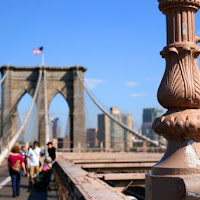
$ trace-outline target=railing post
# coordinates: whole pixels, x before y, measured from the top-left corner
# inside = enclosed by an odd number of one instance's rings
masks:
[[[104,148],[103,147],[103,142],[101,140],[100,145],[100,150],[102,153]]]
[[[122,142],[121,145],[121,152],[124,152],[125,151],[124,142]]]
[[[53,138],[52,143],[53,141],[53,145],[57,150],[59,145],[58,144],[58,139],[57,138]],[[63,146],[61,147],[64,148],[64,139],[62,142]]]
[[[147,141],[143,140],[143,147],[142,148],[143,152],[147,152]]]
[[[166,152],[161,161],[152,167],[152,174],[146,175],[146,200],[166,200],[199,199],[200,193],[200,118],[200,74],[197,59],[200,53],[200,48],[196,44],[199,40],[195,34],[195,23],[194,16],[200,7],[200,0],[159,0],[159,9],[166,15],[167,29],[167,45],[161,53],[162,57],[166,59],[166,69],[158,91],[158,100],[161,105],[168,110],[164,115],[154,121],[153,126],[154,131],[168,140],[168,144]]]
[[[105,152],[109,152],[110,150],[110,143],[106,141],[105,142]]]
[[[81,153],[81,144],[82,143],[78,142],[78,153]]]

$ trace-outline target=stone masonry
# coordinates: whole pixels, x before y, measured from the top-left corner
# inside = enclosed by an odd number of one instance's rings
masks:
[[[48,107],[55,96],[58,92],[65,98],[69,106],[70,126],[70,134],[71,148],[74,148],[75,152],[78,147],[78,143],[85,141],[85,123],[84,100],[84,90],[79,80],[77,74],[77,70],[83,79],[86,68],[81,66],[65,67],[50,67],[46,66],[28,67],[2,66],[1,69],[1,73],[2,77],[9,70],[8,75],[2,85],[2,92],[1,99],[2,97],[1,128],[1,136],[5,135],[10,129],[12,127],[16,126],[17,118],[17,106],[21,98],[28,92],[33,98],[35,92],[40,70],[42,70],[43,74],[38,97],[37,96],[36,104],[38,109],[39,125],[39,142],[41,146],[45,146],[45,112],[44,89],[44,71],[46,71],[46,79],[47,101]],[[17,129],[12,129],[10,134],[14,135]],[[84,146],[84,143],[81,144]]]

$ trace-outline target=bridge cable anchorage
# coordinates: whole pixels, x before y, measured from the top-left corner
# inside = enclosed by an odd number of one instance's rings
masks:
[[[18,130],[16,134],[11,138],[9,143],[4,145],[6,145],[6,146],[3,150],[0,155],[0,165],[1,165],[3,161],[6,157],[10,151],[10,150],[14,145],[19,137],[22,133],[29,118],[33,108],[34,104],[36,100],[36,96],[37,97],[40,85],[42,76],[42,70],[40,70],[39,75],[39,76],[35,92],[31,105],[27,114],[22,125],[21,126]]]
[[[101,111],[105,114],[112,120],[120,126],[126,130],[130,132],[134,135],[143,140],[148,142],[153,145],[157,146],[161,146],[162,145],[154,141],[149,138],[138,133],[137,133],[129,128],[129,127],[124,124],[120,122],[116,119],[103,108],[96,100],[92,95],[88,88],[85,86],[84,82],[81,77],[77,69],[76,72],[81,83],[81,84],[91,99]]]

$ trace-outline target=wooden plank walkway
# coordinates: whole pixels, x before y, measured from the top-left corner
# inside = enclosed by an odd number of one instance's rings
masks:
[[[112,173],[102,174],[98,174],[94,173],[94,174],[91,173],[90,175],[94,177],[100,178],[104,180],[134,180],[132,181],[139,180],[144,180],[145,182],[145,173]]]
[[[0,168],[0,200],[14,200],[12,199],[21,200],[59,200],[59,199],[55,182],[51,182],[50,187],[51,187],[51,191],[45,192],[40,192],[32,191],[32,190],[28,188],[28,178],[26,177],[22,177],[21,181],[20,196],[15,198],[12,197],[12,190],[11,181],[9,181],[6,185],[2,187],[1,183],[5,180],[9,180],[9,175],[7,167],[2,167],[4,168]]]

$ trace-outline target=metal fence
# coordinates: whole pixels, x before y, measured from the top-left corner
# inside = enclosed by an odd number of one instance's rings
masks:
[[[154,146],[145,141],[137,142],[136,142],[131,145],[127,145],[127,141],[117,142],[114,143],[114,146],[111,142],[107,143],[103,142],[85,141],[79,141],[75,143],[68,141],[59,141],[58,139],[54,139],[53,142],[53,146],[57,148],[59,152],[80,152],[78,153],[87,152],[164,152],[166,148],[164,145],[159,147],[158,146]]]

